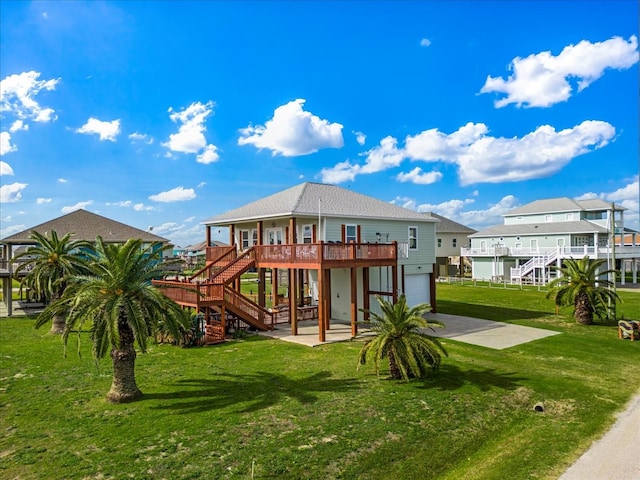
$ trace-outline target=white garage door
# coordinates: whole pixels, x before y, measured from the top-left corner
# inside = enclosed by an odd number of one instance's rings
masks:
[[[411,307],[421,303],[430,303],[429,278],[429,274],[411,274],[405,276],[405,293],[408,306]]]

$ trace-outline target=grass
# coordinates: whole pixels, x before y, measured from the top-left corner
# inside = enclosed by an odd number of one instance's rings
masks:
[[[450,357],[445,358],[441,370],[423,381],[396,382],[376,377],[371,368],[355,370],[359,341],[310,348],[255,336],[213,347],[182,349],[166,345],[153,346],[148,354],[137,356],[137,380],[145,395],[141,401],[125,405],[109,405],[103,400],[111,381],[110,361],[92,361],[87,334],[81,334],[81,358],[71,349],[63,360],[60,339],[33,328],[33,318],[0,319],[0,478],[40,479],[146,478],[287,479],[556,479],[609,425],[637,388],[621,366],[637,362],[640,342],[618,341],[614,325],[576,326],[568,310],[555,313],[552,301],[544,299],[544,292],[438,285],[439,310],[553,329],[564,333],[501,351],[445,340]],[[640,312],[640,293],[621,292],[625,308]],[[545,404],[544,414],[532,410],[537,401]]]

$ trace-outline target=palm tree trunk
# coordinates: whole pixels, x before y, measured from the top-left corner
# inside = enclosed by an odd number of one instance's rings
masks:
[[[51,328],[49,332],[49,333],[54,334],[61,334],[64,332],[66,324],[66,320],[65,316],[59,315],[55,315],[53,318]]]
[[[389,361],[390,373],[393,379],[403,379],[401,371],[398,366],[396,361],[395,356],[392,351],[389,351],[388,358],[389,356]]]
[[[577,323],[585,325],[591,325],[593,322],[593,313],[591,305],[588,296],[584,293],[579,293],[576,297],[574,308],[574,317]]]
[[[134,346],[134,338],[133,333],[126,321],[120,320],[118,325],[120,336],[120,348],[116,348],[112,349],[111,354],[113,365],[113,378],[111,387],[105,399],[112,403],[123,403],[131,401],[142,396],[142,393],[137,386],[135,378],[135,366],[136,352]]]
[[[49,332],[51,334],[61,334],[64,332],[66,324],[66,316],[62,315],[55,315],[53,318],[51,328]],[[51,301],[56,301],[60,299],[63,291],[59,291],[53,295]]]

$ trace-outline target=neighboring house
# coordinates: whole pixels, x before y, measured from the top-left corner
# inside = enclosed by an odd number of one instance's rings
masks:
[[[366,317],[362,310],[374,309],[378,305],[372,299],[376,294],[395,300],[399,293],[405,293],[409,304],[430,303],[435,312],[435,218],[335,186],[315,183],[304,183],[206,220],[206,243],[210,245],[212,228],[229,227],[231,247],[207,247],[207,267],[188,280],[199,287],[201,296],[178,289],[167,289],[166,294],[186,306],[194,307],[208,317],[214,314],[225,320],[227,311],[258,329],[269,329],[278,319],[265,306],[266,269],[271,271],[270,279],[273,306],[281,302],[276,292],[286,283],[288,310],[286,320],[291,323],[292,333],[297,334],[297,317],[306,318],[309,309],[313,317],[318,319],[320,341],[324,341],[325,333],[332,321],[351,323],[353,334],[357,331],[356,322]],[[240,275],[251,268],[258,271],[258,295],[255,303],[240,294]],[[171,283],[156,282],[159,286],[170,287]]]
[[[48,235],[53,229],[60,239],[68,233],[73,233],[72,240],[80,240],[95,241],[97,236],[101,236],[106,243],[123,243],[132,238],[140,239],[147,243],[158,242],[168,244],[169,240],[146,231],[138,229],[85,210],[81,209],[1,239],[0,244],[2,251],[0,266],[0,274],[3,286],[3,300],[7,308],[8,315],[12,316],[11,287],[11,279],[13,275],[13,268],[10,260],[15,257],[16,251],[22,246],[36,245],[34,241],[30,238],[31,232],[37,232],[43,235]]]
[[[504,215],[504,224],[491,227],[469,235],[470,248],[463,248],[462,255],[472,258],[472,276],[477,279],[496,279],[521,283],[546,284],[553,275],[553,266],[561,266],[563,259],[584,257],[609,259],[611,269],[614,261],[624,269],[629,265],[633,273],[633,283],[637,282],[637,270],[640,257],[640,244],[636,243],[636,235],[624,235],[633,238],[631,245],[621,244],[624,227],[624,207],[597,199],[589,200],[574,200],[564,197],[536,201],[515,209]]]
[[[174,250],[174,255],[182,260],[186,268],[191,268],[199,264],[204,265],[206,256],[206,249],[207,245],[205,240],[197,244],[190,245],[186,247]],[[227,246],[229,245],[219,241],[212,241],[210,246],[221,247]]]
[[[436,246],[435,250],[436,258],[436,275],[440,277],[444,277],[460,275],[464,275],[464,257],[461,256],[461,249],[468,247],[468,236],[477,231],[433,212],[427,214],[439,221],[435,224],[436,234]]]

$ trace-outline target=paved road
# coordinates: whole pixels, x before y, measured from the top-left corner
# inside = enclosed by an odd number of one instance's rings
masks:
[[[640,392],[630,402],[625,410],[619,414],[616,423],[602,438],[593,443],[590,447],[558,480],[640,480]]]

